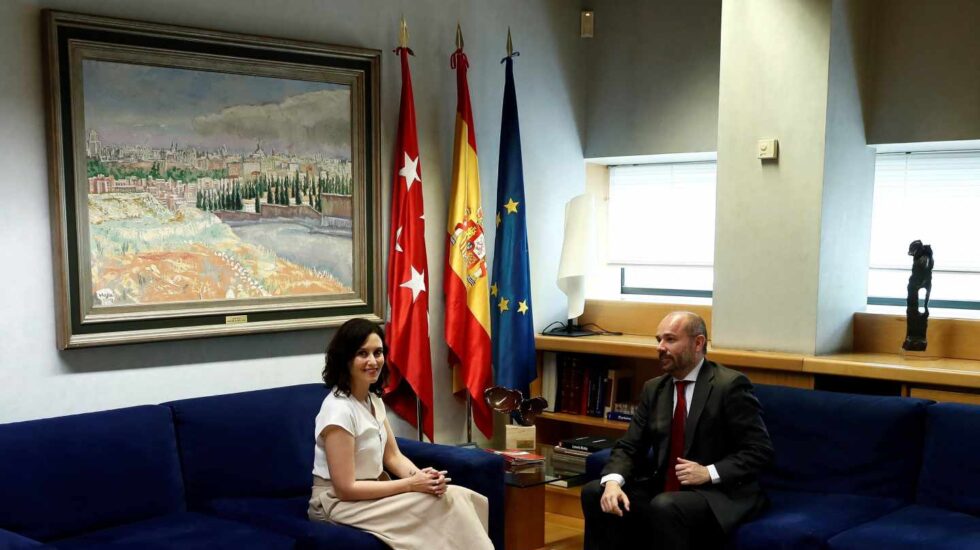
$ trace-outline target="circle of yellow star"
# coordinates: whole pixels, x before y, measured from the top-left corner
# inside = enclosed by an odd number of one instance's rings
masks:
[[[497,296],[498,294],[498,288],[496,284],[497,283],[493,283],[490,288],[491,294],[493,296]]]
[[[514,201],[513,198],[509,198],[508,203],[504,204],[508,214],[513,213],[517,213],[517,208],[520,203]]]
[[[505,298],[501,297],[499,302],[498,303],[498,307],[501,313],[509,310],[509,300]]]
[[[499,212],[497,212],[496,215],[496,224],[498,227],[501,223],[501,216]]]
[[[526,301],[522,300],[523,301],[519,301],[518,312],[525,315],[529,308],[527,304]]]

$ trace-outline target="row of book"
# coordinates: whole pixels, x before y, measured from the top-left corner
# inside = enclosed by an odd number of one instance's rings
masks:
[[[613,369],[597,364],[595,358],[587,355],[566,353],[546,354],[542,374],[542,391],[551,411],[627,421],[632,418],[632,411],[635,405],[632,401],[633,377],[631,371]]]

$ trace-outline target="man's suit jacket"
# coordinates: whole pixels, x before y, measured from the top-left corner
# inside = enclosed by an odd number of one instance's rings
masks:
[[[769,436],[760,414],[761,406],[753,393],[750,381],[741,373],[705,360],[696,381],[685,428],[685,440],[683,457],[705,466],[713,464],[721,480],[720,484],[706,484],[694,487],[682,486],[682,490],[694,490],[704,496],[723,530],[727,533],[742,519],[764,505],[765,498],[757,481],[758,472],[771,458],[773,451]],[[627,486],[631,483],[648,483],[652,492],[662,492],[670,444],[674,384],[670,374],[649,380],[643,387],[640,403],[624,437],[618,441],[602,474],[617,473],[625,477]]]

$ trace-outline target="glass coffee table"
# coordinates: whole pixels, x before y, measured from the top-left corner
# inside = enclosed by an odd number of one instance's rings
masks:
[[[527,488],[556,483],[561,486],[566,486],[576,483],[585,477],[586,473],[572,473],[565,470],[556,470],[552,465],[550,457],[546,457],[545,462],[514,468],[510,468],[505,471],[505,482],[508,487]]]
[[[538,452],[546,457],[544,462],[505,470],[505,550],[530,550],[544,547],[545,509],[545,485],[561,482],[560,485],[581,483],[585,477],[585,473],[573,473],[553,467],[551,458],[552,448],[545,448]]]

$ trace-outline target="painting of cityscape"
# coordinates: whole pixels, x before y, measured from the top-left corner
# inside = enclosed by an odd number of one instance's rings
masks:
[[[69,348],[335,326],[355,316],[379,322],[383,313],[380,243],[380,51],[47,10],[43,11],[49,119],[49,146],[60,349]]]
[[[83,61],[87,202],[92,297],[96,307],[321,294],[348,294],[352,292],[352,242],[351,103],[349,86],[326,83],[91,60]]]

